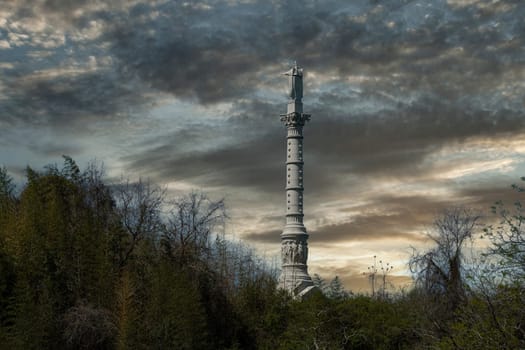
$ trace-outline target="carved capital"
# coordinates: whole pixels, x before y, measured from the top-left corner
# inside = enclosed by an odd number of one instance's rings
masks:
[[[282,114],[280,120],[285,123],[286,126],[304,126],[305,122],[310,120],[311,115],[309,114],[294,112],[287,114]]]

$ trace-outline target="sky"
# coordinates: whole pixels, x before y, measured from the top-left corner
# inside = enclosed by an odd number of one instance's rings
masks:
[[[287,105],[285,72],[296,60],[304,69],[304,110],[313,116],[304,129],[305,189],[305,225],[309,233],[309,271],[328,279],[338,275],[350,290],[366,290],[368,281],[363,274],[376,259],[395,266],[389,279],[398,286],[409,281],[406,264],[412,247],[424,250],[433,219],[446,207],[469,206],[488,214],[495,200],[512,201],[514,194],[509,186],[525,174],[525,2],[518,0],[308,0],[294,1],[246,0],[174,1],[154,0],[3,0],[0,9],[0,164],[20,180],[27,165],[37,169],[51,163],[61,163],[63,154],[73,157],[81,166],[94,159],[104,163],[109,179],[142,177],[167,187],[173,197],[197,189],[214,198],[225,198],[231,219],[226,229],[229,236],[250,244],[270,260],[278,259],[285,209],[285,128],[279,120]]]

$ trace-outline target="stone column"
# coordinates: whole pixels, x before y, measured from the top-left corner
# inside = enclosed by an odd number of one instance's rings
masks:
[[[287,149],[286,168],[286,223],[281,236],[281,248],[282,270],[279,282],[280,288],[287,290],[296,297],[303,297],[314,289],[312,280],[308,274],[307,264],[308,252],[308,246],[307,242],[308,236],[306,229],[303,223],[303,179],[304,175],[303,168],[303,127],[310,118],[310,114],[304,114],[302,106],[302,70],[295,65],[290,71],[286,73],[289,77],[289,101],[286,114],[280,116],[287,128],[287,134],[286,145]]]

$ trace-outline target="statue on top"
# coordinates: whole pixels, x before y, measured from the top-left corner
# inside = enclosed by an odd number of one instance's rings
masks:
[[[303,74],[303,69],[298,67],[296,61],[294,66],[288,71],[284,74],[289,76],[289,95],[290,99],[295,100],[301,100],[303,96],[303,84],[302,80]]]

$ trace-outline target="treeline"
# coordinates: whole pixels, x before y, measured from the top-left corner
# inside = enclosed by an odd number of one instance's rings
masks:
[[[417,282],[414,290],[389,296],[382,292],[373,297],[346,292],[337,278],[329,282],[314,278],[321,292],[304,301],[296,301],[276,288],[277,270],[243,244],[229,241],[222,235],[227,214],[224,202],[211,200],[201,193],[193,192],[181,198],[169,198],[163,189],[148,182],[123,180],[111,185],[104,183],[102,167],[91,164],[83,172],[71,158],[65,156],[63,167],[49,166],[41,173],[27,168],[27,183],[18,192],[5,169],[0,170],[0,348],[7,349],[423,349],[525,349],[525,312],[524,308],[525,242],[522,224],[524,220],[519,202],[513,211],[499,203],[493,209],[502,219],[501,225],[484,229],[491,245],[475,268],[465,263],[466,243],[476,235],[478,215],[466,209],[449,210],[437,219],[432,237],[437,245],[427,252],[415,252],[410,262]]]
[[[71,158],[65,157],[64,167],[49,166],[41,173],[27,168],[27,183],[18,195],[6,170],[0,171],[0,346],[5,349],[207,349],[254,348],[257,338],[263,339],[264,311],[271,303],[277,310],[281,296],[275,293],[275,271],[248,248],[238,243],[228,242],[219,234],[227,216],[223,201],[214,201],[197,192],[174,200],[167,198],[164,190],[147,182],[130,182],[126,180],[110,186],[104,183],[102,168],[92,165],[82,172]]]

